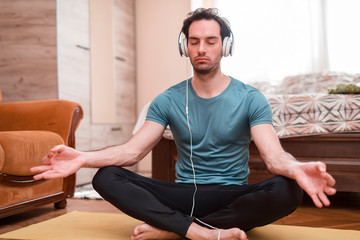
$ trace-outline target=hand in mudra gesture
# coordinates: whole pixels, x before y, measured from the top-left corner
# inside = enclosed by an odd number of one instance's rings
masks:
[[[58,145],[51,149],[50,151],[42,160],[43,165],[34,167],[30,169],[32,172],[37,173],[33,178],[36,180],[43,179],[61,178],[69,176],[77,171],[83,166],[84,162],[82,156],[80,152],[70,147],[63,145]]]
[[[297,169],[295,173],[295,178],[298,183],[307,193],[312,199],[315,205],[320,208],[324,206],[329,206],[330,202],[327,196],[329,195],[333,195],[336,193],[336,189],[334,188],[335,180],[330,174],[326,172],[326,165],[321,162],[310,162],[306,163],[301,163]]]

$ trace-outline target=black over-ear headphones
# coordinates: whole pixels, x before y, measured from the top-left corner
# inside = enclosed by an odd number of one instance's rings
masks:
[[[222,42],[222,56],[225,57],[226,57],[233,54],[234,44],[234,37],[229,24],[227,20],[223,18],[221,18],[227,27],[230,33],[230,35],[225,37]],[[189,57],[188,56],[188,50],[187,43],[187,39],[184,33],[182,32],[181,31],[178,37],[178,44],[180,55],[181,56]]]

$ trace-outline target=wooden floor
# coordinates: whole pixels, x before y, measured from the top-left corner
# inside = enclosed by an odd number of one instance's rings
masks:
[[[295,225],[300,226],[321,227],[341,229],[345,229],[360,230],[360,193],[340,193],[330,199],[332,200],[332,204],[329,208],[318,209],[312,205],[311,201],[307,198],[304,199],[304,202],[300,208],[290,215],[277,221],[276,224]],[[101,200],[91,200],[69,199],[67,208],[58,210],[53,208],[52,205],[41,207],[28,212],[0,219],[0,234],[3,233],[21,228],[29,225],[47,220],[64,214],[68,212],[75,211],[103,212],[110,213],[120,213],[117,209],[105,201]]]

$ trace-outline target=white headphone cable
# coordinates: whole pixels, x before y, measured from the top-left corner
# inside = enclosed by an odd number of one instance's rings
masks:
[[[186,115],[188,128],[189,132],[190,144],[190,161],[192,166],[194,185],[194,190],[192,202],[193,202],[191,210],[190,216],[193,216],[193,214],[195,206],[195,198],[197,190],[196,179],[195,170],[192,158],[193,154],[192,147],[192,136],[190,124],[189,119],[188,102],[188,93],[189,83],[187,83],[191,80],[189,78],[186,82]]]
[[[219,231],[218,232],[218,240],[220,240],[221,234],[221,233],[220,229],[217,228],[211,225],[204,222],[197,218],[195,218],[196,220],[197,221],[204,225],[205,226],[206,226],[211,229]]]
[[[190,161],[192,166],[194,185],[193,201],[192,199],[193,202],[191,210],[190,216],[193,216],[193,214],[195,206],[195,197],[197,192],[197,188],[196,179],[195,170],[192,158],[193,153],[192,148],[192,134],[189,120],[188,101],[188,95],[189,83],[190,79],[189,78],[186,82],[186,115],[188,128],[189,132],[190,144]],[[221,233],[220,229],[219,229],[208,224],[203,222],[197,218],[196,219],[196,220],[208,227],[218,231],[218,240],[220,240]]]

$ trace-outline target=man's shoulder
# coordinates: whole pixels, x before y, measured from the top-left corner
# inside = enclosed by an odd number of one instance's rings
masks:
[[[234,78],[230,78],[232,79],[232,83],[234,87],[234,89],[242,94],[260,93],[260,91],[256,88],[252,86]]]
[[[181,93],[186,90],[186,81],[188,80],[184,80],[176,84],[171,86],[161,93],[158,95],[164,95],[168,96],[172,94],[177,94]]]
[[[167,89],[158,95],[153,101],[154,102],[169,102],[173,99],[184,94],[186,90],[186,80],[183,81],[172,86]]]
[[[189,80],[184,80],[174,85],[167,89],[169,90],[166,91],[172,91],[179,92],[179,91],[181,92],[186,90],[186,82]]]

